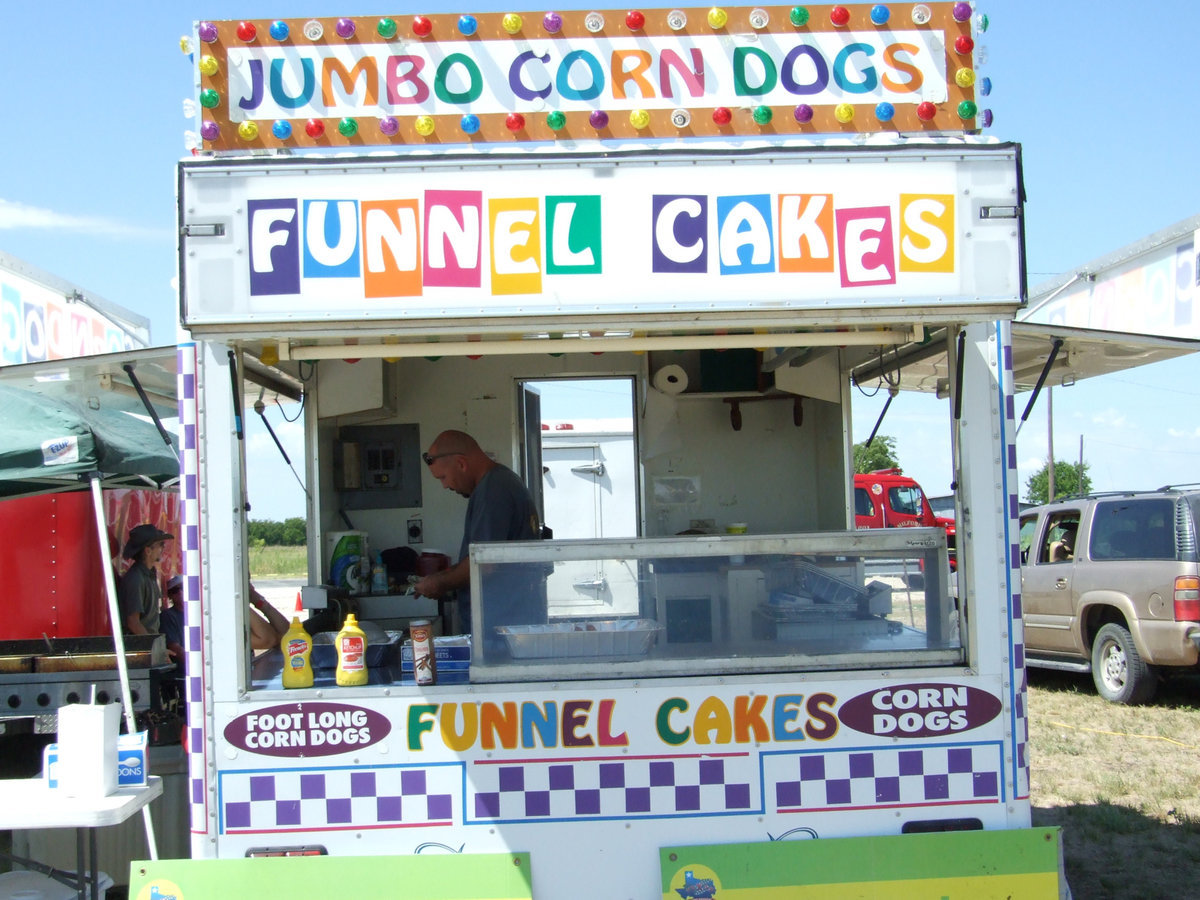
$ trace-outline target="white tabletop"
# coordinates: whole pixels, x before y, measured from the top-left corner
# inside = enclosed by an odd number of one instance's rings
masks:
[[[162,793],[162,781],[160,776],[149,776],[147,786],[121,788],[111,795],[100,797],[65,797],[61,790],[48,788],[43,778],[0,780],[0,830],[15,830],[107,826],[121,823]]]

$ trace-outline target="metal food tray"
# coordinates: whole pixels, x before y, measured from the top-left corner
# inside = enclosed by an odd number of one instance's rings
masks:
[[[629,620],[606,620],[590,622],[569,622],[540,625],[497,626],[496,631],[505,638],[511,654],[514,659],[537,658],[623,657],[643,656],[664,628],[657,621],[645,619]]]

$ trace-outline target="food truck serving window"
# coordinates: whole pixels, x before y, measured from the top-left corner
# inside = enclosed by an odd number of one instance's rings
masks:
[[[837,532],[771,536],[694,536],[636,541],[533,542],[474,545],[471,550],[472,653],[470,681],[523,681],[888,667],[962,664],[964,657],[949,589],[945,534],[941,529],[910,528],[900,532],[856,533]]]

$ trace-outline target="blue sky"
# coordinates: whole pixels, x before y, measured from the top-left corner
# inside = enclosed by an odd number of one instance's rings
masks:
[[[192,91],[191,65],[178,46],[193,20],[416,13],[441,7],[339,7],[329,0],[210,0],[204,4],[187,0],[50,0],[41,4],[5,2],[0,9],[0,85],[0,249],[149,318],[154,344],[176,340],[174,163],[185,154],[183,101]],[[1194,174],[1200,127],[1189,41],[1200,31],[1200,4],[1175,0],[1139,7],[1127,3],[1009,0],[975,4],[990,20],[980,74],[990,77],[994,91],[981,104],[992,108],[996,122],[987,134],[1023,144],[1029,280],[1031,287],[1200,212],[1200,181]],[[1191,358],[1110,375],[1054,391],[1054,443],[1058,458],[1076,459],[1081,437],[1096,489],[1146,488],[1169,482],[1200,481],[1197,411],[1200,359]],[[893,404],[880,431],[897,437],[900,462],[933,495],[950,491],[945,402],[904,396]],[[1039,406],[1017,440],[1021,484],[1047,458],[1046,406]],[[300,490],[278,478],[262,478],[279,492],[251,498],[258,518],[302,514]],[[883,404],[884,394],[857,404],[855,437],[866,438]],[[274,451],[264,430],[250,435],[252,458]],[[459,10],[480,12],[502,8],[487,0]],[[276,431],[293,442],[295,432],[275,418]]]

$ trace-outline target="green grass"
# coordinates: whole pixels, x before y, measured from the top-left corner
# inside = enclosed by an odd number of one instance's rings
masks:
[[[303,546],[266,546],[256,547],[252,546],[249,551],[250,571],[252,580],[256,578],[304,578],[307,574],[307,548]]]

